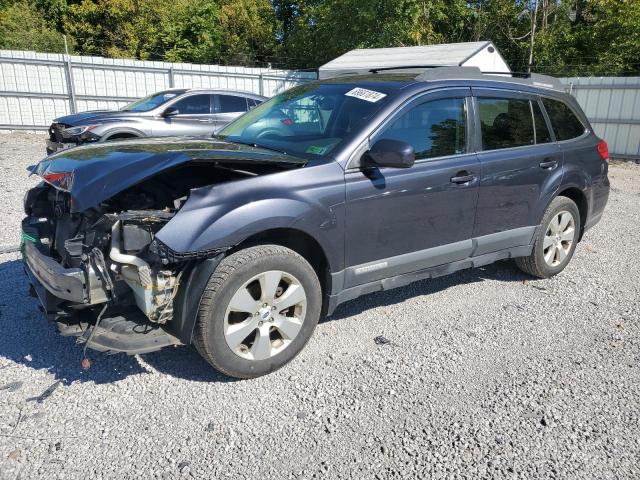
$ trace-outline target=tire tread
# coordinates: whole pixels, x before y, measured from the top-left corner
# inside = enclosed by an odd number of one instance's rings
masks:
[[[548,273],[545,265],[541,261],[536,253],[539,247],[540,243],[544,241],[544,236],[536,232],[536,237],[531,254],[526,257],[521,257],[515,258],[515,262],[518,268],[524,272],[535,277],[543,279],[552,276]],[[554,212],[563,207],[569,208],[571,205],[578,212],[576,204],[570,198],[562,196],[558,196],[550,203],[545,212],[541,224],[542,228],[548,225]],[[579,218],[578,216],[576,224],[579,228]]]

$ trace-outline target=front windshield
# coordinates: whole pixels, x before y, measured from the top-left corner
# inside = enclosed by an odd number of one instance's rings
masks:
[[[143,98],[121,108],[121,111],[142,112],[146,112],[154,109],[181,94],[185,91],[172,90],[168,91],[158,92]]]
[[[297,87],[276,96],[245,114],[222,130],[218,136],[227,141],[255,145],[309,158],[327,155],[339,144],[363,125],[388,101],[391,90],[387,87],[363,88],[353,84],[320,84],[314,83]]]

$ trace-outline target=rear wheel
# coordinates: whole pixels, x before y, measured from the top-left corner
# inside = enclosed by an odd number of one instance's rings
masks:
[[[201,301],[194,337],[194,342],[201,355],[215,368],[228,375],[240,378],[252,378],[272,372],[289,362],[300,352],[311,336],[319,319],[321,307],[321,288],[314,270],[304,258],[287,248],[274,245],[263,245],[242,250],[224,259],[210,278]]]
[[[578,242],[580,229],[580,215],[577,205],[570,199],[566,197],[557,197],[551,203],[547,209],[541,223],[541,227],[537,232],[532,252],[530,256],[515,259],[517,266],[525,272],[540,278],[548,278],[559,273],[567,266],[573,255]]]

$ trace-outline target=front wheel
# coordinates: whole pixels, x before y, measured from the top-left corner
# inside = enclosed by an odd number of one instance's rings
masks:
[[[559,273],[567,266],[573,255],[578,242],[581,225],[578,207],[572,200],[566,197],[557,197],[551,203],[547,209],[536,235],[532,252],[530,256],[515,259],[518,267],[524,272],[540,278],[548,278]]]
[[[311,336],[319,319],[322,299],[320,286],[316,273],[305,259],[290,249],[274,245],[264,245],[245,249],[235,253],[224,259],[212,275],[202,297],[193,341],[201,355],[218,370],[230,376],[241,378],[253,378],[273,372],[293,359],[303,348]]]

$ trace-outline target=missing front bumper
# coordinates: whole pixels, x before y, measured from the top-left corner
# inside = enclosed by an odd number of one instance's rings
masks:
[[[66,301],[74,304],[91,305],[103,303],[108,300],[108,293],[102,281],[91,266],[86,269],[78,268],[65,268],[54,259],[41,252],[34,243],[27,241],[24,245],[24,259],[28,276],[45,310],[49,313],[56,299],[59,302]]]

